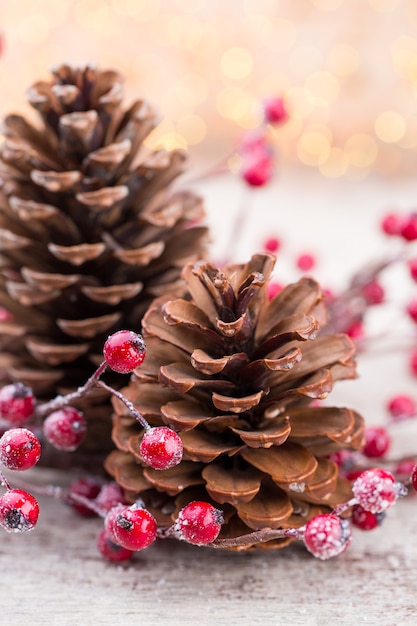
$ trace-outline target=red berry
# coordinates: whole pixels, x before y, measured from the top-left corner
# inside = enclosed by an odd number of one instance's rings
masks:
[[[417,350],[416,350],[412,352],[410,359],[410,367],[411,373],[412,375],[417,377]]]
[[[264,110],[265,122],[273,124],[280,124],[284,122],[288,119],[288,113],[286,109],[285,104],[282,98],[276,97],[274,98],[269,98],[264,100]]]
[[[413,213],[406,218],[403,223],[401,229],[400,233],[403,238],[408,241],[413,241],[417,239],[417,214]]]
[[[97,480],[87,477],[82,477],[73,481],[70,485],[68,495],[68,500],[72,507],[81,515],[85,517],[92,517],[96,515],[96,512],[86,504],[83,504],[77,501],[77,496],[82,496],[82,497],[92,501],[96,498],[100,491],[102,485]]]
[[[272,175],[272,161],[271,154],[268,150],[262,149],[256,149],[244,157],[242,165],[241,174],[242,178],[251,186],[263,186],[269,181]]]
[[[404,495],[403,487],[400,483],[396,483],[393,475],[389,471],[378,468],[363,471],[353,484],[353,492],[355,497],[358,502],[364,509],[373,513],[379,513],[384,511],[394,503],[399,495]]]
[[[306,253],[300,254],[296,260],[296,262],[297,268],[303,271],[308,271],[312,269],[315,265],[316,263],[315,257],[311,254]]]
[[[358,320],[354,322],[345,330],[345,331],[348,336],[352,339],[355,340],[359,340],[363,338],[365,333],[364,332],[363,320]]]
[[[26,422],[32,417],[35,406],[35,402],[32,390],[21,383],[15,383],[3,387],[0,391],[0,416],[12,425],[18,426]]]
[[[269,300],[272,300],[276,295],[282,291],[283,287],[282,285],[276,282],[270,282],[267,287],[267,291]]]
[[[366,284],[362,289],[362,295],[366,301],[370,305],[375,305],[380,304],[384,302],[385,294],[383,287],[375,280],[373,280]]]
[[[382,230],[388,235],[400,235],[404,222],[404,218],[396,213],[391,213],[386,215],[383,219],[381,223]]]
[[[102,529],[98,536],[97,543],[98,550],[105,559],[112,562],[122,562],[130,559],[134,553],[133,551],[122,547],[114,543],[109,536],[105,529]]]
[[[38,462],[41,454],[41,446],[37,437],[30,431],[24,428],[16,428],[6,431],[0,439],[0,462],[6,467],[11,470],[23,471],[31,468]]]
[[[413,258],[408,261],[408,266],[410,275],[413,280],[417,282],[417,258]]]
[[[348,521],[340,518],[332,514],[321,514],[311,519],[306,525],[304,533],[304,542],[308,550],[317,558],[324,560],[334,557],[342,553],[348,546],[351,540],[351,531]]]
[[[415,459],[405,459],[398,462],[395,466],[394,473],[397,478],[400,477],[402,481],[408,479],[412,473],[414,469],[415,463]]]
[[[104,345],[103,351],[105,360],[110,368],[119,373],[127,373],[131,372],[143,362],[146,354],[146,347],[142,336],[130,330],[121,330],[108,337]]]
[[[184,507],[179,513],[176,523],[181,539],[195,545],[205,545],[214,541],[219,534],[222,525],[224,521],[222,512],[207,502],[201,501],[193,501]]]
[[[394,396],[388,403],[387,408],[389,412],[392,419],[398,421],[410,418],[416,415],[417,411],[417,407],[416,403],[412,397],[406,394]]]
[[[384,455],[389,449],[391,441],[388,433],[384,427],[376,427],[370,426],[365,429],[365,445],[363,451],[364,455],[370,458],[378,458]]]
[[[44,434],[48,441],[57,449],[68,451],[72,451],[76,449],[83,439],[87,431],[87,424],[82,414],[73,407],[67,406],[50,414],[46,419],[43,425]]]
[[[12,489],[5,492],[0,498],[0,524],[7,532],[26,532],[33,529],[37,522],[39,511],[39,506],[37,501],[32,495],[25,491],[20,489]]]
[[[413,486],[414,490],[416,490],[417,492],[417,465],[414,465],[413,469],[412,470],[410,478],[412,486]]]
[[[154,469],[161,470],[165,470],[173,467],[179,464],[182,460],[183,448],[182,441],[178,434],[170,428],[163,426],[152,428],[145,432],[140,445],[140,452],[146,464]]]
[[[265,251],[270,253],[274,253],[278,251],[280,247],[280,242],[277,238],[273,237],[271,237],[266,240],[263,245]]]
[[[361,506],[361,505],[357,504],[353,506],[351,520],[353,525],[358,528],[362,530],[367,531],[372,530],[382,523],[385,513],[380,513],[376,514],[366,510]]]
[[[253,151],[258,150],[262,150],[267,151],[268,147],[267,136],[263,128],[247,131],[240,139],[238,146],[238,153],[243,156],[253,153]]]
[[[406,308],[406,311],[412,321],[417,323],[417,299],[412,299],[408,304]]]
[[[109,536],[112,541],[118,545],[129,550],[137,551],[146,548],[155,540],[157,532],[157,525],[155,519],[146,509],[138,508],[134,506],[128,507],[125,506],[121,507],[116,507],[116,511],[110,511],[106,520],[105,526],[108,531],[110,528]]]
[[[120,486],[116,482],[112,482],[102,486],[98,495],[95,500],[96,505],[104,512],[106,513],[118,505],[125,503],[123,492]]]

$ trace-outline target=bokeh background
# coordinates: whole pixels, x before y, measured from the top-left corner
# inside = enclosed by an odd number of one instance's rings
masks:
[[[0,0],[1,57],[0,62],[0,113],[25,107],[25,90],[34,80],[46,77],[51,66],[61,62],[96,64],[121,69],[126,77],[126,92],[129,98],[144,97],[156,105],[162,122],[149,141],[154,145],[189,147],[192,156],[215,158],[229,152],[240,132],[258,125],[261,113],[259,99],[283,93],[292,113],[291,120],[275,137],[285,162],[316,169],[326,177],[362,179],[374,171],[391,176],[414,174],[417,166],[417,2],[413,0],[38,0]]]

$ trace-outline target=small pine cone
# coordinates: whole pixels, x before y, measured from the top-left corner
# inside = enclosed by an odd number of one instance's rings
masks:
[[[141,495],[155,514],[160,514],[160,523],[170,524],[184,505],[195,499],[209,501],[224,511],[225,522],[220,537],[238,537],[256,530],[298,527],[320,512],[325,512],[351,497],[350,483],[339,477],[337,465],[326,457],[341,448],[358,449],[363,445],[363,419],[351,409],[316,405],[329,394],[336,380],[355,377],[355,347],[347,335],[318,335],[319,324],[326,322],[322,292],[314,280],[307,278],[288,286],[268,302],[267,285],[274,263],[273,256],[256,255],[245,265],[235,265],[219,270],[209,263],[188,264],[183,274],[188,286],[188,299],[157,298],[142,320],[147,346],[147,357],[123,392],[152,425],[166,424],[179,432],[184,448],[184,460],[174,469],[159,471],[144,466],[139,449],[142,432],[120,401],[115,401],[113,438],[117,448],[107,459],[106,467],[133,500]],[[281,548],[291,540],[280,539],[258,545],[266,548]]]
[[[204,215],[201,199],[189,191],[171,191],[170,184],[182,171],[185,157],[181,151],[149,151],[143,143],[155,125],[155,113],[146,102],[139,99],[128,108],[123,107],[122,77],[115,71],[102,71],[89,67],[79,68],[63,65],[53,69],[51,81],[38,81],[28,90],[28,100],[41,119],[37,127],[19,115],[8,115],[4,122],[5,139],[0,150],[0,304],[12,318],[0,321],[0,376],[5,380],[16,380],[32,387],[36,395],[46,398],[80,386],[102,360],[102,346],[108,335],[121,328],[140,330],[141,317],[154,297],[163,294],[181,295],[184,289],[180,276],[184,263],[201,258],[207,229],[195,225]]]

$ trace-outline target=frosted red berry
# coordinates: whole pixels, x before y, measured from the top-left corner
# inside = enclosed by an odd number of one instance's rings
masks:
[[[279,97],[275,97],[273,98],[268,98],[264,100],[263,104],[265,121],[275,125],[280,124],[288,120],[288,113],[283,99]]]
[[[244,156],[241,169],[241,176],[249,185],[254,187],[263,186],[269,181],[272,175],[272,160],[270,152],[265,149],[256,149]]]
[[[29,469],[35,465],[39,460],[41,453],[41,446],[37,437],[30,430],[23,428],[14,428],[6,431],[0,439],[0,462],[6,467],[11,470],[24,471]]]
[[[146,464],[154,469],[161,470],[165,470],[173,467],[179,464],[182,460],[183,448],[182,441],[179,435],[170,428],[164,426],[152,428],[145,432],[140,444],[140,452]]]
[[[353,322],[352,323],[345,331],[346,334],[352,339],[357,341],[364,338],[365,334],[363,322],[362,320],[358,320]]]
[[[130,330],[121,330],[109,336],[104,345],[103,352],[106,363],[110,368],[119,373],[130,373],[143,362],[146,354],[146,347],[142,336]]]
[[[417,491],[417,463],[413,468],[411,472],[410,479],[412,485],[415,491]]]
[[[69,405],[50,414],[46,419],[43,425],[44,434],[48,441],[57,449],[68,451],[72,451],[76,449],[85,437],[87,430],[87,425],[82,413]]]
[[[155,540],[157,533],[157,525],[155,519],[148,510],[133,506],[129,507],[116,507],[118,511],[109,513],[105,525],[106,529],[110,529],[109,536],[115,543],[129,550],[137,551],[146,548]],[[110,524],[108,520],[112,520]]]
[[[417,239],[417,214],[413,213],[404,219],[401,229],[400,233],[403,238],[408,241],[413,241]]]
[[[99,493],[95,499],[95,502],[98,508],[105,513],[107,513],[112,509],[118,505],[125,503],[124,496],[123,492],[120,486],[116,482],[112,482],[102,486]]]
[[[417,411],[417,405],[414,399],[410,396],[406,394],[400,394],[395,396],[388,401],[387,408],[390,415],[393,420],[398,421],[410,418],[416,415]]]
[[[382,523],[385,513],[380,513],[376,514],[366,510],[361,506],[361,505],[357,504],[352,507],[351,523],[356,527],[364,531],[368,531],[374,529]]]
[[[308,271],[312,269],[315,265],[316,263],[315,257],[311,254],[307,253],[303,253],[297,257],[296,262],[297,267],[302,271]]]
[[[35,407],[35,401],[32,390],[21,383],[14,383],[3,387],[0,391],[0,417],[7,421],[10,425],[19,426],[27,422],[32,417]]]
[[[84,504],[77,500],[77,496],[80,496],[92,502],[96,499],[101,489],[101,484],[96,479],[88,477],[81,477],[74,480],[70,485],[68,493],[68,500],[69,502],[76,512],[85,517],[94,517],[96,514],[92,505],[91,509],[88,504]]]
[[[224,521],[222,512],[207,502],[201,501],[193,501],[184,507],[179,513],[176,523],[180,538],[194,545],[205,545],[214,541],[218,536]]]
[[[399,495],[404,495],[404,490],[402,485],[396,482],[394,477],[389,471],[378,468],[366,470],[354,481],[352,488],[354,495],[357,501],[364,509],[373,513],[379,513],[384,511],[390,507],[395,502]]]
[[[351,540],[351,532],[349,522],[332,514],[322,514],[313,518],[306,524],[304,534],[304,542],[308,550],[316,557],[322,560],[326,560],[339,555],[347,548]]]
[[[363,451],[363,454],[369,458],[378,458],[384,456],[388,451],[391,442],[389,434],[385,428],[376,426],[370,426],[365,429],[365,443]]]
[[[97,541],[97,546],[99,551],[103,557],[107,560],[111,562],[122,562],[130,559],[133,555],[134,551],[124,548],[114,543],[109,536],[105,529],[102,529],[98,536]]]
[[[36,498],[26,491],[19,489],[10,489],[3,494],[0,498],[0,524],[7,532],[26,532],[33,529],[37,522],[39,514],[39,506]]]
[[[381,227],[384,233],[391,236],[400,235],[404,223],[404,219],[401,215],[394,213],[389,213],[382,218]]]
[[[368,305],[375,305],[383,303],[385,298],[385,293],[383,287],[378,281],[374,280],[363,286],[362,291],[362,295],[366,301]]]

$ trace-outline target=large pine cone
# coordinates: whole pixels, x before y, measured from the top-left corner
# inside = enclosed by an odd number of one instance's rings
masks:
[[[354,345],[346,335],[316,335],[325,313],[321,290],[314,280],[307,278],[287,287],[270,302],[267,298],[267,284],[274,262],[272,257],[258,255],[245,266],[238,265],[219,270],[209,263],[189,264],[183,272],[188,288],[188,299],[157,298],[142,320],[148,350],[144,364],[136,370],[124,393],[153,425],[167,424],[180,433],[185,452],[183,461],[172,470],[158,471],[143,466],[139,450],[141,429],[119,401],[115,401],[113,437],[118,449],[107,458],[106,467],[133,500],[140,495],[162,524],[170,524],[184,505],[194,499],[209,500],[224,510],[226,522],[221,537],[237,537],[255,530],[283,528],[303,525],[309,518],[351,498],[350,483],[338,477],[338,467],[326,457],[337,450],[361,448],[363,437],[363,419],[351,409],[315,405],[330,393],[335,380],[355,377]],[[283,547],[289,540],[280,539],[258,545],[269,548]]]
[[[122,107],[122,78],[116,71],[100,71],[91,67],[77,68],[63,65],[53,70],[51,82],[36,82],[28,92],[29,103],[40,113],[41,123],[37,128],[19,115],[9,115],[4,122],[5,140],[0,149],[0,304],[13,318],[0,323],[0,343],[2,351],[0,370],[4,380],[16,380],[31,386],[37,395],[49,398],[62,388],[71,389],[84,382],[102,358],[102,346],[109,333],[121,328],[140,330],[141,317],[152,299],[163,292],[181,296],[184,288],[179,276],[184,263],[201,258],[206,229],[194,224],[204,215],[200,198],[189,192],[171,191],[169,185],[183,169],[183,152],[149,152],[142,143],[155,125],[155,114],[146,102],[137,101],[128,109]]]

